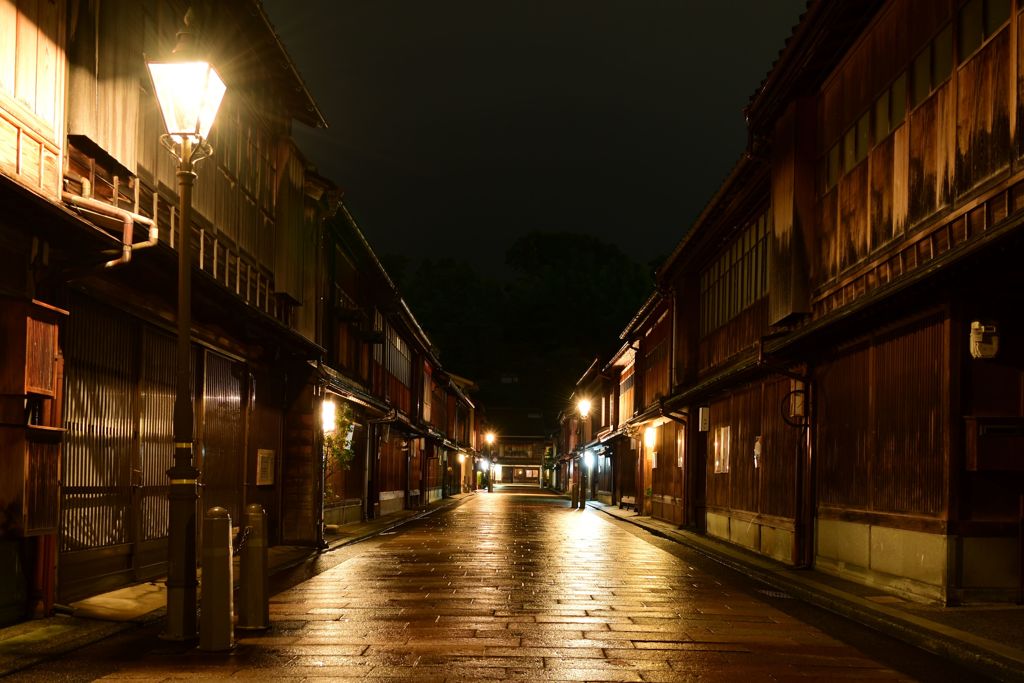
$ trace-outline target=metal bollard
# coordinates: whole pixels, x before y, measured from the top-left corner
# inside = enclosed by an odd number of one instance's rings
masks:
[[[238,629],[247,630],[265,630],[269,627],[268,556],[266,514],[262,506],[258,504],[247,505],[244,521],[248,532],[247,540],[240,554],[240,591]]]
[[[201,582],[200,649],[207,651],[223,651],[234,647],[233,627],[233,577],[232,554],[232,523],[228,511],[220,506],[208,509],[203,522],[202,575]]]

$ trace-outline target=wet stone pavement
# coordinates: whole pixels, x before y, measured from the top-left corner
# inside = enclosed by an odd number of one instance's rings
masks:
[[[806,616],[790,602],[684,548],[672,550],[594,510],[570,511],[565,500],[534,490],[506,490],[470,497],[466,503],[343,550],[330,568],[273,596],[270,632],[241,636],[232,653],[205,653],[139,636],[131,642],[80,652],[65,662],[23,673],[26,679],[178,680],[188,678],[297,681],[306,679],[448,681],[487,680],[569,681],[682,681],[963,680],[962,673],[878,637],[858,635],[857,627],[835,626],[836,617]]]

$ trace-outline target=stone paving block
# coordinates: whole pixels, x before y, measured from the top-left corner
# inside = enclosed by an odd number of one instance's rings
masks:
[[[273,597],[270,630],[262,634],[240,634],[238,649],[229,655],[151,653],[119,664],[108,680],[237,679],[288,681],[332,680],[444,682],[463,683],[474,680],[527,681],[740,681],[897,680],[900,674],[779,609],[727,573],[705,571],[590,513],[572,513],[563,507],[496,495],[475,497],[455,511],[426,517],[404,531],[362,543],[345,561]]]

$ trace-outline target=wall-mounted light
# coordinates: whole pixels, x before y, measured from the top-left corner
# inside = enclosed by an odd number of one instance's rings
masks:
[[[644,443],[647,449],[653,451],[657,442],[657,428],[652,426],[653,427],[647,427],[644,433]]]
[[[329,398],[325,398],[321,405],[321,416],[323,431],[327,433],[333,432],[336,428],[336,405],[333,400]]]
[[[584,463],[588,470],[593,468],[595,458],[594,453],[591,449],[584,450]]]

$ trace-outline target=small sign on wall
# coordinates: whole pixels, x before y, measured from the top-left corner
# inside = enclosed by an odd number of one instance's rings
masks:
[[[256,486],[271,486],[274,484],[275,464],[275,451],[272,449],[258,449],[257,456]]]

